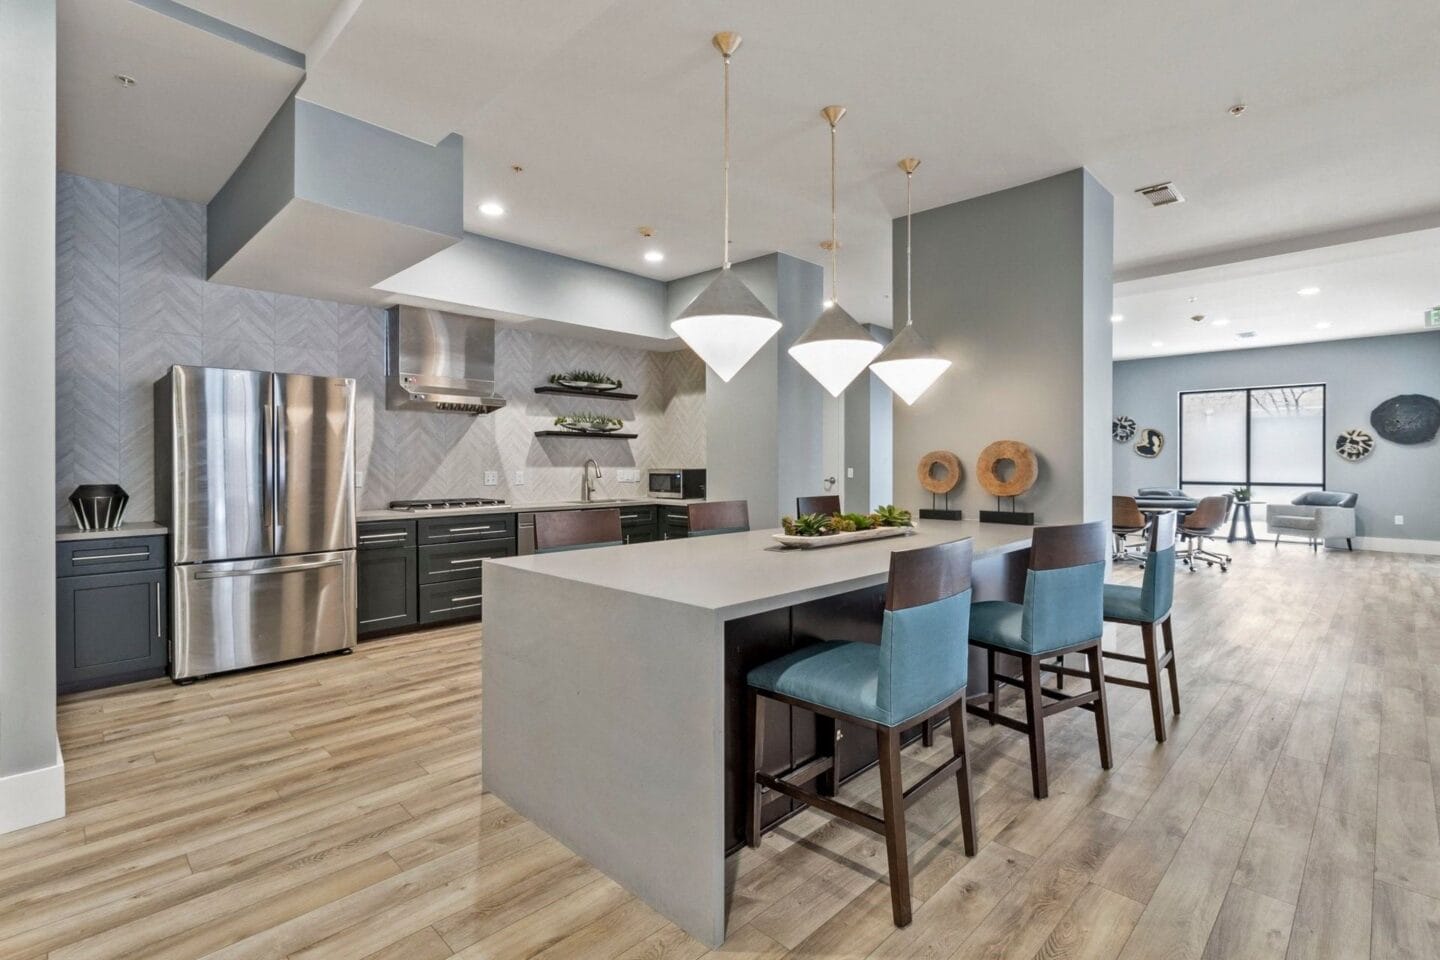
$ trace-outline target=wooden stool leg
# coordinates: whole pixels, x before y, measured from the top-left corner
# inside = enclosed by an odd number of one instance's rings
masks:
[[[1141,624],[1143,651],[1154,732],[1157,742],[1165,743],[1166,735],[1158,663],[1153,624]]]
[[[1098,692],[1098,698],[1094,705],[1094,711],[1097,735],[1102,768],[1107,770],[1111,769],[1113,764],[1110,734],[1108,720],[1108,710],[1103,672],[1101,647],[1098,640],[1095,645],[1086,651],[1090,664],[1092,689]]]
[[[750,742],[747,769],[750,794],[746,819],[747,844],[752,848],[759,848],[761,840],[761,786],[756,778],[763,765],[763,736],[764,702],[754,688],[748,688],[747,692]]]
[[[1032,777],[1032,789],[1037,800],[1048,797],[1048,782],[1043,711],[1044,705],[1040,679],[1040,657],[1033,655],[1021,655],[1022,670]]]
[[[989,707],[992,712],[998,712],[998,702],[999,682],[995,679],[996,673],[996,652],[988,648],[986,652],[987,666],[988,688],[990,701]],[[996,721],[991,717],[988,724],[993,727]]]
[[[1162,629],[1165,648],[1170,658],[1167,668],[1171,692],[1172,706],[1173,713],[1178,716],[1181,712],[1181,707],[1178,683],[1177,668],[1172,629],[1172,617],[1167,616],[1162,625]]]
[[[834,718],[817,714],[817,745],[819,753],[831,759],[831,769],[818,777],[815,784],[816,790],[820,795],[833,797],[836,792],[836,722]]]
[[[922,746],[927,747],[933,747],[935,740],[935,725],[933,719],[928,719],[922,722]]]
[[[881,777],[883,814],[894,923],[898,927],[907,927],[912,920],[908,854],[906,840],[905,807],[901,777],[900,730],[892,728],[877,729],[877,744]]]
[[[1063,672],[1061,673],[1057,673],[1057,689],[1062,690],[1064,689],[1065,681],[1065,676]],[[1056,658],[1055,665],[1063,668],[1065,661],[1064,655]]]
[[[978,844],[977,840],[971,778],[971,768],[966,727],[965,701],[963,697],[949,708],[953,755],[964,759],[963,766],[956,772],[964,849],[967,856],[975,856]]]

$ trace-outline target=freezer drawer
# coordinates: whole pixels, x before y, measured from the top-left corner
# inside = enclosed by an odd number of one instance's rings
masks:
[[[356,579],[354,551],[338,551],[286,557],[175,566],[172,571],[174,614],[172,677],[184,679],[354,647],[356,639]]]

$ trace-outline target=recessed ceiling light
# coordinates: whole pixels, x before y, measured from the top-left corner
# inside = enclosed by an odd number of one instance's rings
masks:
[[[126,74],[114,74],[114,80],[123,87],[129,88],[135,86],[137,82],[133,76]]]
[[[662,262],[665,258],[663,252],[652,249],[645,252],[643,256],[645,261],[652,263],[657,263]]]
[[[1124,318],[1123,314],[1115,313],[1110,318],[1110,323],[1118,323],[1123,322]]]
[[[1322,322],[1317,322],[1314,326],[1315,329],[1320,330],[1328,329],[1332,326],[1331,322],[1325,321],[1320,321]]]
[[[1211,321],[1213,326],[1222,327],[1228,325],[1230,321],[1228,318],[1220,317]]]
[[[1163,347],[1164,343],[1162,342],[1164,341],[1156,340],[1151,342],[1151,346],[1155,348]]]
[[[479,212],[485,216],[494,217],[504,216],[505,208],[499,203],[495,201],[484,201],[479,206]]]
[[[1297,294],[1303,296],[1313,296],[1318,294],[1321,292],[1319,287],[1315,286],[1308,286],[1302,288],[1297,291]]]

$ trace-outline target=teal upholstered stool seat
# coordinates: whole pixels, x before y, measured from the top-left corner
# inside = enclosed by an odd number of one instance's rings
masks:
[[[973,857],[977,848],[965,715],[973,542],[967,539],[892,554],[879,643],[839,641],[811,644],[748,670],[746,691],[750,749],[747,770],[750,792],[746,821],[747,841],[752,848],[761,845],[766,790],[783,795],[885,836],[894,923],[900,927],[910,923],[912,909],[904,808],[932,786],[953,777],[958,795],[965,853]],[[840,720],[874,731],[881,788],[882,816],[835,800],[837,725]],[[784,703],[815,715],[817,756],[797,762],[790,733],[783,735],[788,773],[768,773],[764,759],[766,701]],[[907,790],[901,784],[901,731],[943,714],[950,718],[953,756]]]
[[[1022,652],[1027,650],[1021,635],[1024,609],[1023,604],[1004,601],[985,601],[972,604],[969,635],[971,639]]]
[[[1167,671],[1174,713],[1180,713],[1178,678],[1175,660],[1171,613],[1173,602],[1176,561],[1175,539],[1177,523],[1175,513],[1158,514],[1149,527],[1148,552],[1144,555],[1145,571],[1141,587],[1105,583],[1103,595],[1104,621],[1140,627],[1143,654],[1137,655],[1116,650],[1104,650],[1103,654],[1106,659],[1145,666],[1146,676],[1144,681],[1118,676],[1107,676],[1107,682],[1148,691],[1156,740],[1163,743],[1166,739],[1166,725],[1163,711],[1160,672]],[[1156,639],[1156,626],[1161,628],[1165,650],[1160,652]]]
[[[1147,619],[1143,601],[1142,589],[1134,586],[1106,583],[1104,587],[1103,600],[1104,618],[1109,619],[1119,619],[1139,621]]]
[[[752,670],[746,677],[750,686],[825,707],[836,712],[884,723],[889,722],[876,703],[881,648],[877,645],[857,642],[825,642],[800,649]]]

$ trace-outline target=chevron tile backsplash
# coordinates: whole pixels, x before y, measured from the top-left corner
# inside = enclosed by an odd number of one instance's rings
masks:
[[[361,508],[384,507],[391,499],[485,495],[520,503],[578,497],[581,463],[593,456],[601,466],[600,496],[635,496],[641,488],[616,482],[615,469],[705,465],[704,366],[690,351],[650,352],[506,327],[497,333],[497,377],[508,406],[486,417],[386,410],[384,404],[384,310],[227,286],[204,281],[206,213],[202,205],[63,173],[57,188],[57,522],[72,523],[66,498],[77,484],[119,482],[131,495],[128,518],[146,521],[154,512],[152,385],[171,364],[198,364],[353,377],[357,382],[357,470],[362,471]],[[621,379],[637,401],[597,401],[532,393],[552,373],[579,367],[604,371]],[[639,439],[626,442],[534,437],[558,415],[586,410],[622,417]],[[499,474],[499,486],[483,486],[485,471]],[[525,485],[512,483],[523,470]]]

